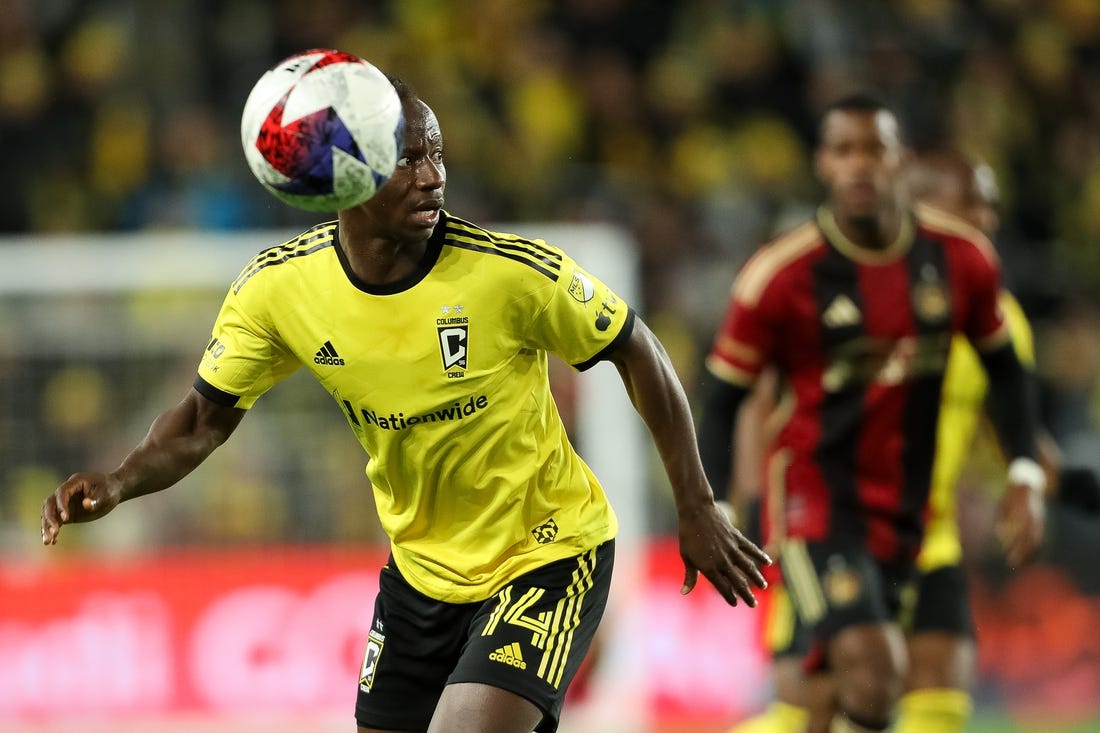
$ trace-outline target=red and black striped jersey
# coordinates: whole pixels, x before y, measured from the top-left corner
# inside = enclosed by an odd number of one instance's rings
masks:
[[[830,211],[823,208],[813,220],[763,247],[743,268],[734,283],[728,310],[706,364],[715,377],[748,386],[769,363],[780,370],[794,395],[793,411],[770,448],[764,481],[769,496],[782,496],[785,534],[792,539],[858,541],[885,562],[910,561],[919,549],[932,470],[941,387],[952,335],[961,332],[981,351],[1004,343],[1009,335],[998,304],[999,264],[991,244],[980,232],[955,217],[920,205],[905,219],[898,239],[884,250],[861,248],[841,234]]]

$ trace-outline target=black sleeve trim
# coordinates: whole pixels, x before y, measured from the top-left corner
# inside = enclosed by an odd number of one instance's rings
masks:
[[[229,407],[235,407],[240,397],[222,390],[208,383],[200,376],[196,376],[193,386],[196,391],[211,401],[219,405]]]
[[[601,361],[607,360],[611,354],[624,344],[630,337],[633,331],[635,323],[635,311],[630,307],[623,325],[613,341],[593,357],[581,363],[572,365],[579,372],[585,371]]]

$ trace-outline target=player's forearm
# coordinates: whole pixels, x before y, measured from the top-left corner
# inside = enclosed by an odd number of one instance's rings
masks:
[[[699,458],[693,421],[687,397],[669,358],[656,337],[639,320],[629,342],[613,357],[634,406],[649,430],[670,482],[678,513],[683,514],[714,502],[714,497]]]
[[[163,413],[154,420],[146,436],[128,455],[111,475],[119,482],[123,501],[168,488],[186,476],[205,460],[212,452],[228,438],[240,418],[223,408],[211,411],[204,408],[192,394],[177,406]],[[210,419],[212,412],[219,417],[215,420]]]

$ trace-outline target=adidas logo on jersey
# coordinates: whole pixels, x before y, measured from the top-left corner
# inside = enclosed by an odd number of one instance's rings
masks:
[[[523,658],[520,646],[517,641],[511,644],[497,649],[488,656],[490,660],[504,663],[522,670],[526,669],[527,665]]]
[[[324,365],[343,366],[345,362],[338,354],[330,341],[326,341],[323,346],[319,349],[315,355],[314,360],[316,364]]]
[[[858,324],[861,320],[861,313],[853,301],[846,295],[841,294],[834,299],[822,314],[822,320],[828,327],[837,328]]]

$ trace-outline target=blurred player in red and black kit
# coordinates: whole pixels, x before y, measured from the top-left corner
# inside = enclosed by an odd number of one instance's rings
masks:
[[[780,498],[782,507],[765,506],[765,542],[780,542],[780,567],[795,610],[810,634],[806,671],[829,670],[838,710],[831,731],[885,731],[903,690],[908,656],[898,616],[902,591],[914,581],[932,475],[943,377],[953,334],[962,333],[976,347],[988,376],[999,437],[1010,460],[1004,505],[1007,546],[1016,558],[1033,552],[1041,537],[1041,501],[1046,479],[1038,460],[1035,385],[1014,351],[998,300],[1001,289],[998,262],[988,239],[960,219],[910,203],[902,175],[905,153],[894,114],[874,98],[858,95],[839,100],[824,111],[815,163],[828,198],[814,219],[764,247],[738,274],[725,318],[707,361],[709,372],[699,433],[703,458],[712,486],[728,486],[736,416],[760,373],[773,366],[793,396],[790,416],[771,443],[762,475],[767,496]]]
[[[962,733],[972,710],[969,692],[974,672],[976,652],[956,511],[956,488],[976,439],[987,440],[985,431],[979,431],[988,383],[979,358],[963,335],[955,335],[952,342],[941,399],[936,453],[922,548],[917,560],[918,574],[913,593],[907,593],[901,616],[908,643],[909,668],[894,730],[898,733]],[[806,649],[806,629],[792,612],[787,591],[773,580],[763,633],[766,647],[771,654],[775,699],[765,712],[736,724],[728,733],[798,733],[827,730],[833,713],[831,678],[827,673],[804,675],[802,667]],[[927,150],[905,164],[910,197],[966,220],[992,239],[998,226],[996,180],[988,166],[951,149]],[[736,450],[738,474],[732,485],[733,500],[749,525],[759,513],[759,504],[753,502],[759,489],[761,458],[778,422],[782,423],[787,401],[776,402],[773,369],[759,377],[753,391],[741,409]],[[1000,301],[1018,357],[1030,368],[1034,363],[1032,332],[1021,307],[1009,292],[1002,291]],[[1048,476],[1048,492],[1060,483],[1058,448],[1045,433],[1040,443],[1040,457]],[[772,536],[783,535],[781,524],[773,529]],[[1030,548],[1024,543],[1016,551],[1025,555]],[[1008,557],[1013,565],[1021,558]]]

